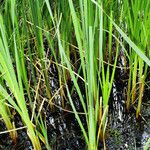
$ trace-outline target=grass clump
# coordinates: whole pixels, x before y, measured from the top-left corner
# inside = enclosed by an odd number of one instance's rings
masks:
[[[137,3],[134,1],[130,3],[129,1],[125,1],[123,6],[124,12],[128,17],[125,18],[127,23],[127,31],[129,35],[130,33],[130,38],[134,40],[137,45],[142,53],[149,57],[149,52],[147,48],[149,47],[148,41],[149,35],[149,27],[148,23],[149,17],[149,8],[150,2],[148,1],[138,1]],[[128,94],[127,105],[127,109],[129,109],[130,105],[130,104],[134,104],[136,101],[136,99],[138,99],[138,103],[137,107],[136,116],[138,118],[140,112],[142,99],[143,94],[144,90],[145,81],[147,74],[148,64],[147,64],[143,61],[146,59],[142,59],[132,48],[129,51],[130,58],[129,62],[129,66],[131,66],[129,75],[130,73],[128,84]],[[130,6],[131,8],[130,10],[125,6]],[[131,96],[132,97],[130,101],[130,94]],[[138,91],[137,89],[138,86]],[[136,96],[139,95],[138,97]]]
[[[150,64],[149,55],[149,20],[150,13],[149,9],[150,2],[139,0],[139,2],[126,0],[125,1],[89,0],[81,0],[77,1],[69,0],[62,0],[58,2],[53,2],[49,0],[41,1],[43,0],[32,1],[34,0],[28,0],[21,2],[13,0],[9,0],[3,3],[4,8],[1,12],[0,19],[0,102],[0,114],[5,123],[8,130],[14,130],[9,134],[15,142],[17,138],[17,132],[14,124],[10,122],[13,119],[12,108],[21,116],[22,121],[27,129],[28,136],[32,142],[34,149],[41,150],[41,145],[40,141],[44,143],[47,149],[51,149],[48,142],[47,127],[44,117],[42,115],[42,109],[45,99],[51,104],[53,97],[49,80],[49,66],[53,63],[57,66],[61,98],[61,107],[65,108],[65,101],[69,101],[82,132],[89,150],[97,150],[101,139],[104,144],[104,149],[106,149],[105,141],[105,137],[108,119],[109,106],[109,102],[114,82],[118,59],[122,50],[124,57],[128,62],[123,67],[129,67],[129,74],[126,105],[127,110],[137,102],[136,113],[136,117],[139,117],[144,90],[145,82]],[[77,110],[72,95],[73,90],[77,91],[83,110],[86,122],[82,122],[81,116]],[[70,88],[67,81],[71,81],[74,85]],[[53,111],[52,104],[48,111]],[[44,98],[41,102],[40,93]],[[46,47],[48,48],[50,54],[48,54]],[[115,13],[117,9],[120,13]],[[37,114],[34,112],[38,110]],[[44,88],[40,87],[41,84]]]

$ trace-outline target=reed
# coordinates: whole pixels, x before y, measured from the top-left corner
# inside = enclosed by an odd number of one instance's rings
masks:
[[[140,51],[144,54],[149,57],[149,52],[147,48],[149,44],[148,45],[149,29],[148,25],[149,19],[149,12],[150,2],[148,1],[137,1],[139,2],[131,1],[133,2],[128,1],[124,1],[123,4],[124,15],[129,17],[125,17],[127,29],[127,33],[129,34],[131,39],[134,40],[136,45],[138,46]],[[131,100],[128,96],[127,103],[127,109],[129,110],[130,105],[133,105],[137,100],[138,98],[138,103],[136,113],[136,115],[137,119],[140,113],[141,105],[144,89],[145,81],[147,74],[147,70],[148,66],[140,56],[131,48],[129,51],[130,58],[129,62],[129,66],[131,66],[130,70],[130,74],[128,84],[128,95],[132,95],[131,98]],[[127,9],[130,5],[131,9]]]
[[[17,140],[17,132],[15,128],[15,124],[11,122],[14,116],[11,112],[13,108],[21,117],[23,122],[27,129],[28,136],[32,142],[34,149],[41,150],[41,145],[40,141],[44,143],[47,149],[51,149],[47,133],[47,126],[45,122],[45,118],[41,115],[42,108],[45,98],[51,103],[52,95],[49,80],[49,68],[51,63],[55,64],[58,71],[59,84],[60,88],[60,92],[62,100],[62,107],[65,107],[65,101],[69,101],[80,127],[89,150],[97,150],[99,145],[100,139],[104,144],[104,149],[106,149],[105,142],[106,133],[109,111],[109,101],[115,77],[118,59],[121,49],[123,49],[124,55],[129,63],[129,75],[127,89],[126,107],[128,112],[132,105],[136,105],[136,117],[138,118],[140,113],[146,78],[150,64],[150,55],[149,51],[150,31],[149,25],[150,21],[150,1],[134,0],[117,1],[113,0],[80,0],[76,1],[70,0],[53,1],[49,0],[28,0],[24,1],[12,0],[8,0],[0,5],[0,96],[0,114],[14,142]],[[72,95],[73,90],[77,91],[82,107],[86,122],[82,122],[81,116],[77,110]],[[44,100],[40,101],[40,95],[39,91],[41,82],[46,89],[43,90]],[[68,84],[70,81],[73,83],[71,90]],[[51,53],[48,55],[46,51],[46,46]],[[38,114],[34,113],[37,108]],[[50,106],[49,111],[53,111]],[[66,90],[67,96],[65,94]]]
[[[75,4],[70,0],[68,0],[75,34],[75,39],[77,42],[79,56],[81,64],[80,68],[82,73],[83,73],[83,77],[86,95],[85,94],[86,99],[84,99],[81,91],[80,86],[78,83],[78,78],[75,76],[71,62],[70,63],[70,58],[63,44],[61,35],[64,31],[61,28],[63,21],[62,22],[63,15],[68,16],[65,14],[57,14],[58,18],[55,19],[49,2],[46,1],[50,16],[51,16],[53,24],[57,34],[59,51],[62,60],[68,69],[76,90],[80,98],[81,103],[83,107],[84,112],[86,115],[86,120],[88,128],[88,133],[86,133],[86,130],[82,123],[79,115],[75,108],[74,103],[67,85],[67,79],[65,75],[65,79],[66,87],[70,103],[81,128],[87,144],[89,149],[97,149],[99,140],[97,138],[99,139],[100,135],[104,135],[102,140],[106,139],[104,137],[107,122],[108,104],[113,82],[117,60],[119,49],[118,38],[116,38],[116,55],[113,69],[108,65],[105,73],[104,64],[105,53],[103,52],[103,48],[105,49],[107,44],[105,42],[108,40],[104,40],[103,35],[104,30],[103,23],[103,11],[96,6],[93,2],[87,1],[79,1],[79,9],[80,13],[77,12]],[[109,38],[109,45],[108,43],[109,50],[109,54],[112,53],[111,49],[112,39],[112,23],[111,21],[108,28]],[[102,90],[103,107],[100,107],[100,90]],[[111,60],[111,54],[108,59]],[[70,54],[72,49],[70,47]],[[66,41],[69,43],[72,41]],[[101,116],[100,112],[103,112]],[[109,72],[112,71],[112,74]],[[81,22],[78,21],[81,20]]]

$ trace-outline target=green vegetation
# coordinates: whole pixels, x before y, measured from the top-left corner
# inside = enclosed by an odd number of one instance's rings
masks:
[[[112,0],[80,0],[76,1],[70,0],[53,1],[49,0],[26,0],[22,1],[16,0],[7,0],[1,2],[0,11],[0,115],[5,123],[11,138],[15,143],[17,140],[17,129],[12,121],[14,118],[12,111],[15,111],[21,118],[35,150],[41,150],[41,141],[45,144],[47,149],[51,149],[48,141],[47,128],[44,117],[42,115],[42,109],[44,101],[50,102],[49,112],[53,110],[52,100],[54,97],[52,94],[48,71],[52,62],[56,65],[58,73],[60,92],[62,99],[61,105],[65,109],[65,101],[68,100],[78,122],[89,150],[94,150],[98,149],[99,140],[103,141],[105,150],[105,135],[108,119],[109,101],[112,90],[119,55],[121,50],[123,51],[124,61],[123,69],[129,68],[129,75],[127,88],[126,107],[128,112],[131,106],[136,106],[136,117],[138,118],[140,113],[145,83],[148,71],[148,66],[150,66],[150,55],[149,51],[150,45],[150,0],[143,0],[134,1],[127,0],[122,1]],[[77,110],[72,95],[72,90],[76,90],[82,106],[86,120],[86,127],[82,121],[81,116]],[[71,78],[73,85],[70,90],[68,82]],[[50,54],[48,54],[46,47],[48,47]],[[40,93],[42,93],[43,100],[41,100]],[[83,82],[82,88],[79,80]],[[34,112],[38,109],[38,114]],[[66,90],[67,96],[64,95]]]

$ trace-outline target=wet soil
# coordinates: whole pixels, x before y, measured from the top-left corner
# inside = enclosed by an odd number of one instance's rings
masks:
[[[120,94],[118,89],[118,93],[114,93],[113,101],[112,103],[113,107],[109,109],[108,133],[108,137],[106,141],[107,148],[111,150],[143,150],[143,148],[148,140],[148,139],[150,136],[150,109],[149,96],[146,92],[143,98],[142,110],[141,115],[137,121],[136,116],[135,118],[136,109],[133,105],[128,113],[127,113],[125,109],[125,105],[122,93],[121,92]],[[114,87],[115,89],[117,88],[115,87]]]
[[[135,115],[135,108],[133,107],[129,110],[131,111],[127,113],[125,109],[125,97],[124,92],[126,87],[126,83],[123,79],[127,76],[119,70],[116,74],[115,80],[113,86],[112,93],[110,101],[108,121],[107,133],[106,146],[108,150],[142,150],[145,144],[150,136],[150,103],[149,101],[150,97],[149,90],[145,90],[143,98],[141,118],[142,119],[136,120]],[[65,111],[61,108],[55,107],[55,105],[61,107],[61,102],[62,100],[59,92],[55,97],[53,103],[54,101],[54,109],[52,112],[50,109],[47,102],[44,103],[43,110],[47,127],[48,140],[53,150],[86,150],[87,148],[77,121],[73,113]],[[21,129],[23,130],[18,130],[18,140],[15,145],[11,140],[8,134],[0,134],[0,149],[5,150],[32,150],[33,148],[31,143],[26,133],[26,129]],[[55,74],[57,73],[56,69],[54,65],[52,65],[50,70],[50,78],[49,80],[53,95],[58,89],[58,78]],[[82,108],[75,90],[72,95],[75,102],[76,107],[79,112],[82,112]],[[17,128],[23,126],[20,117],[16,113],[16,115],[14,120]],[[6,130],[5,126],[1,120],[0,123],[0,131]],[[71,107],[67,101],[65,102],[66,110],[71,110]],[[84,115],[81,116],[82,121],[86,125]],[[98,149],[103,149],[103,145],[101,142]],[[43,150],[47,148],[41,143]],[[72,82],[69,82],[70,86],[71,87]]]

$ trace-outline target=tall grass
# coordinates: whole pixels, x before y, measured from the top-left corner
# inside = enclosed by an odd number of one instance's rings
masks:
[[[83,98],[78,80],[75,75],[73,71],[72,65],[69,58],[65,48],[63,45],[61,36],[64,31],[60,28],[63,23],[62,19],[63,15],[68,16],[65,14],[58,14],[57,20],[53,17],[55,16],[52,11],[49,1],[46,1],[48,9],[54,25],[58,40],[59,51],[61,55],[62,62],[66,62],[65,63],[69,70],[69,72],[80,99],[84,112],[86,116],[86,120],[88,129],[88,133],[86,133],[86,130],[75,108],[75,106],[67,85],[67,80],[66,82],[66,86],[68,94],[69,100],[82,131],[89,149],[97,149],[100,137],[104,141],[105,137],[105,133],[107,122],[108,104],[113,82],[117,60],[119,49],[118,39],[116,36],[116,54],[113,69],[108,64],[106,71],[105,70],[104,58],[107,56],[105,54],[107,47],[106,39],[104,39],[103,31],[104,29],[108,31],[109,35],[108,37],[109,41],[108,45],[109,49],[109,56],[108,60],[111,62],[112,58],[111,57],[112,52],[111,49],[113,30],[112,32],[112,22],[110,21],[109,27],[105,26],[105,28],[103,22],[104,18],[103,15],[103,11],[96,6],[93,2],[89,1],[79,1],[79,8],[77,12],[75,5],[72,0],[68,0],[75,34],[75,39],[77,42],[79,56],[81,64],[81,71],[83,75],[85,90],[86,96],[85,94],[86,99]],[[102,91],[102,95],[100,95],[100,91]],[[103,104],[101,103],[103,99]]]
[[[127,31],[129,35],[130,33],[130,38],[135,41],[136,45],[140,48],[140,51],[144,54],[149,57],[149,51],[148,47],[149,47],[148,41],[149,35],[149,27],[148,23],[150,19],[149,16],[150,12],[149,7],[150,9],[150,2],[148,1],[142,1],[134,2],[136,1],[128,2],[130,1],[125,1],[123,5],[124,13],[125,16],[129,16],[125,18],[127,26]],[[137,99],[138,99],[138,103],[137,107],[136,116],[138,118],[140,112],[142,99],[144,90],[144,83],[146,78],[148,65],[146,63],[145,65],[144,59],[143,59],[131,48],[129,51],[130,58],[129,62],[129,66],[131,66],[130,70],[130,74],[128,84],[128,94],[127,105],[127,109],[129,109],[130,105],[130,103],[134,104],[136,100]],[[131,9],[127,9],[130,5]],[[130,101],[130,94],[131,96],[132,97]],[[138,90],[137,88],[138,86]]]
[[[0,16],[0,36],[1,34],[0,43],[1,50],[0,53],[0,60],[1,58],[0,65],[0,72],[5,74],[1,76],[2,80],[0,87],[1,87],[1,102],[7,101],[1,106],[2,111],[1,112],[1,113],[4,120],[8,129],[10,130],[15,127],[10,122],[11,117],[9,112],[9,107],[5,106],[7,103],[20,115],[23,122],[27,129],[27,132],[29,137],[32,142],[34,149],[41,149],[39,138],[37,135],[37,131],[34,129],[36,129],[34,125],[30,119],[27,107],[27,104],[24,91],[26,89],[28,96],[29,99],[31,99],[30,95],[28,79],[27,78],[25,63],[24,58],[24,43],[21,41],[22,31],[20,28],[20,23],[18,20],[19,16],[20,17],[16,11],[17,6],[20,8],[18,5],[16,5],[15,1],[7,1],[5,4],[5,10],[3,16],[4,14],[6,20],[4,20],[4,17]],[[17,134],[15,130],[12,132],[10,132],[11,136],[12,137],[15,142],[17,137],[13,137]],[[5,27],[5,21],[9,21],[7,25],[7,27]],[[30,103],[30,104],[32,108],[32,103]],[[13,100],[12,96],[14,96]],[[7,109],[8,107],[8,111],[6,111]],[[11,37],[11,39],[8,38]],[[24,88],[25,85],[25,89]]]
[[[105,113],[102,113],[106,116],[101,120],[100,125],[103,123],[103,133],[105,132],[106,124],[106,118],[107,114],[105,109],[108,109],[108,103],[113,82],[116,65],[119,46],[116,43],[116,55],[111,75],[110,74],[110,68],[108,64],[106,71],[106,73],[104,67],[104,57],[103,53],[102,48],[107,48],[102,45],[107,41],[103,41],[103,29],[108,27],[106,26],[103,27],[103,9],[102,5],[98,4],[98,2],[82,1],[79,2],[80,6],[80,16],[76,11],[75,6],[71,0],[69,0],[69,4],[73,23],[80,56],[81,62],[81,66],[85,83],[86,99],[86,105],[87,110],[83,109],[88,112],[87,117],[88,135],[85,134],[85,130],[82,125],[79,116],[75,110],[75,106],[74,105],[70,95],[70,102],[76,114],[77,119],[80,125],[85,137],[89,149],[97,149],[98,146],[96,142],[96,138],[97,134],[101,134],[100,131],[97,133],[97,115],[95,118],[94,114],[98,114],[98,112],[102,110],[98,109],[99,102],[97,102],[99,99],[99,94],[98,89],[102,90],[103,108]],[[109,35],[110,33],[109,40],[109,57],[111,53],[112,28],[111,26],[113,25],[119,33],[134,51],[134,55],[140,59],[145,61],[149,66],[149,60],[133,42],[126,35],[113,20],[111,16],[106,16],[110,22]],[[63,54],[65,58],[67,67],[69,68],[72,79],[79,94],[80,94],[80,87],[78,87],[77,82],[72,72],[71,65],[69,64],[69,60],[61,43],[61,39],[59,31],[59,24],[57,27],[57,21],[55,24],[57,31],[59,43],[59,49]],[[139,98],[139,102],[136,116],[138,117],[140,102],[141,102],[142,94],[140,94]],[[97,37],[97,22],[100,24],[99,29],[99,34]],[[140,88],[143,92],[143,80],[142,80]],[[95,62],[98,57],[101,62],[99,63]],[[102,76],[101,76],[97,77],[97,73],[102,73]],[[83,99],[81,96],[80,98],[84,108]],[[50,14],[53,21],[52,10]],[[100,47],[99,51],[97,52],[98,47]],[[136,71],[136,63],[134,67]],[[140,66],[142,70],[142,63]],[[93,3],[97,5],[94,6]],[[135,73],[133,72],[133,73],[135,77]],[[69,96],[70,94],[68,89]],[[100,14],[99,18],[98,14]],[[140,72],[140,76],[142,76],[141,74]],[[98,10],[99,13],[97,14]],[[79,19],[81,22],[80,24]],[[112,58],[110,57],[109,60]],[[98,45],[100,46],[96,47]],[[145,73],[146,75],[146,70]]]
[[[4,83],[3,87],[1,83],[1,92],[3,99],[6,99],[10,105],[11,105],[15,108],[22,118],[23,121],[27,127],[28,133],[29,136],[33,144],[35,149],[40,149],[41,145],[40,147],[39,139],[36,136],[34,128],[32,123],[30,120],[28,112],[24,95],[24,92],[21,78],[22,78],[20,62],[16,43],[16,39],[15,34],[13,38],[14,42],[15,58],[17,75],[16,76],[15,71],[12,62],[6,37],[5,33],[6,33],[5,29],[3,25],[3,19],[1,15],[0,17],[0,21],[1,37],[0,41],[1,49],[0,56],[1,62],[0,60],[1,68],[1,73],[5,72],[4,76],[3,77],[4,81],[8,84],[6,86]],[[14,96],[16,100],[16,102],[10,98],[9,99],[9,95],[7,91],[8,88]],[[10,122],[6,122],[7,125]],[[14,19],[13,17],[12,21]],[[5,121],[7,121],[6,118]],[[6,113],[5,115],[7,115]]]
[[[12,139],[15,141],[17,140],[17,132],[14,124],[10,122],[13,118],[11,111],[13,108],[21,117],[29,137],[32,142],[34,149],[41,150],[40,140],[45,144],[47,149],[51,149],[48,142],[47,127],[45,121],[40,114],[44,100],[40,101],[39,94],[40,85],[43,84],[44,86],[43,92],[44,98],[51,102],[52,95],[49,80],[49,66],[46,62],[55,63],[58,71],[59,82],[59,86],[62,87],[60,91],[62,100],[62,107],[66,106],[64,102],[68,99],[82,132],[89,150],[94,150],[98,149],[100,139],[104,144],[104,149],[106,149],[105,142],[105,137],[108,119],[109,101],[112,90],[119,55],[122,48],[124,53],[128,60],[130,69],[129,73],[127,97],[126,106],[128,111],[137,101],[137,107],[136,118],[140,113],[141,105],[148,68],[150,66],[149,53],[149,31],[150,13],[149,9],[150,2],[139,0],[139,2],[127,0],[123,1],[91,0],[81,0],[77,1],[69,0],[62,0],[53,2],[49,0],[41,1],[43,0],[29,0],[21,2],[13,0],[9,0],[3,3],[4,8],[0,13],[0,79],[0,114],[4,121]],[[81,116],[78,112],[75,105],[74,99],[72,99],[72,90],[76,90],[85,115],[86,123],[82,122]],[[46,47],[50,47],[50,55],[46,55]],[[71,80],[74,85],[70,88],[67,81]],[[84,87],[81,87],[81,82],[83,82]],[[65,91],[67,91],[67,96],[64,95]],[[37,115],[35,109],[39,111]],[[46,40],[47,44],[43,44]]]

